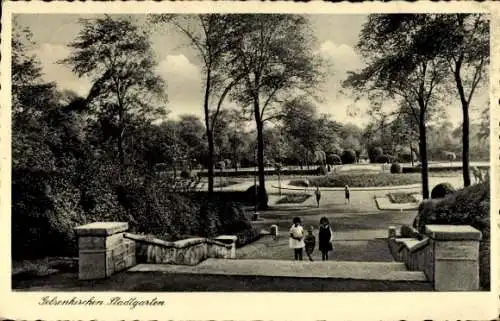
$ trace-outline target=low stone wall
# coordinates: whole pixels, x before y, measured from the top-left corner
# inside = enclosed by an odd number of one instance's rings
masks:
[[[136,245],[136,258],[138,263],[156,263],[186,265],[195,265],[208,258],[223,258],[228,259],[236,257],[235,248],[236,237],[232,236],[220,236],[214,239],[200,238],[193,238],[181,240],[174,242],[169,242],[148,236],[126,233],[125,237],[135,241]]]
[[[424,272],[428,280],[433,282],[435,289],[439,291],[472,291],[479,290],[479,242],[481,238],[481,233],[470,226],[450,225],[427,225],[425,234],[418,238],[403,238],[396,235],[393,227],[389,227],[388,247],[395,260],[404,263],[409,270]]]
[[[138,263],[158,263],[188,265],[195,265],[208,258],[217,258],[232,259],[236,258],[236,245],[237,237],[230,235],[222,235],[213,239],[203,238],[193,238],[171,242],[164,241],[153,237],[128,233],[128,222],[96,222],[74,228],[78,239],[79,253],[78,265],[79,271],[79,279],[88,280],[106,278],[117,272],[134,266]]]

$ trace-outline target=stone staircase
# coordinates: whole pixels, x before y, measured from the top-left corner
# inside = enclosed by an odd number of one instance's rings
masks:
[[[215,283],[220,283],[216,290],[235,291],[260,291],[264,289],[271,291],[291,291],[290,286],[296,291],[432,291],[432,285],[421,271],[408,271],[403,263],[395,262],[313,261],[300,261],[247,259],[229,260],[210,258],[194,266],[159,264],[140,264],[128,270],[127,273],[149,273],[154,272],[167,277],[189,276],[193,281],[197,278],[211,277]],[[232,284],[228,289],[220,289],[220,285],[225,283]],[[228,283],[226,279],[233,279],[235,283]],[[185,291],[195,291],[200,289],[185,289]]]

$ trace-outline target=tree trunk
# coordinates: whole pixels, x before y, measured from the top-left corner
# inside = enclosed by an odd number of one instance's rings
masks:
[[[466,98],[460,74],[461,61],[457,61],[456,68],[454,74],[457,87],[459,94],[462,107],[463,118],[462,135],[462,161],[463,173],[464,187],[470,186],[471,184],[469,165],[469,103]]]
[[[214,189],[214,163],[213,159],[214,151],[214,140],[213,133],[212,131],[208,129],[207,132],[208,146],[209,152],[207,165],[208,169],[208,193],[210,199]]]
[[[421,159],[421,166],[422,188],[422,193],[423,199],[429,199],[429,192],[428,169],[427,149],[426,138],[426,134],[425,115],[420,115],[419,132],[419,151]]]
[[[257,152],[258,174],[259,178],[258,201],[258,209],[265,209],[268,207],[266,195],[265,181],[264,160],[264,145],[263,128],[263,124],[262,120],[260,116],[260,108],[259,104],[258,97],[254,97],[254,114],[256,122],[257,134]]]
[[[209,107],[209,99],[211,83],[211,76],[210,67],[208,67],[205,90],[204,103],[204,111],[206,132],[208,143],[209,153],[207,162],[208,172],[208,198],[210,199],[213,193],[214,187],[214,160],[213,162],[214,154],[214,138],[213,133],[210,122]]]

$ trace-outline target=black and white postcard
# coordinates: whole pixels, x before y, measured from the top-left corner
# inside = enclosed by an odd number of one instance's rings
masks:
[[[3,3],[1,81],[1,163],[2,293],[0,316],[11,319],[319,320],[397,320],[408,319],[491,320],[498,317],[499,109],[499,15],[493,3],[346,3],[210,2],[10,3]]]

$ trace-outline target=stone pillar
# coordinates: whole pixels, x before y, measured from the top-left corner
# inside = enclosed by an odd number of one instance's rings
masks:
[[[79,256],[79,279],[84,280],[88,280],[105,278],[110,276],[114,273],[132,266],[136,265],[135,246],[135,241],[124,238],[124,234],[128,229],[128,223],[124,222],[96,222],[74,228],[78,238]]]
[[[432,254],[427,263],[427,275],[430,280],[434,282],[434,289],[437,291],[477,291],[480,289],[479,282],[479,242],[482,236],[481,232],[470,226],[462,225],[426,225],[426,233],[429,237],[431,242],[431,250]]]
[[[231,235],[222,235],[217,237],[214,239],[225,244],[229,244],[231,245],[230,254],[228,258],[231,259],[235,259],[236,257],[236,246],[237,236]]]

